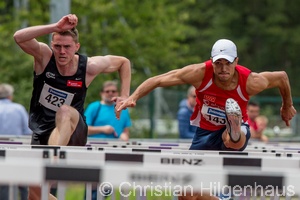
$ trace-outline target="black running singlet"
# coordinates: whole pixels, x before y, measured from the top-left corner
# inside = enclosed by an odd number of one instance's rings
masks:
[[[62,76],[59,72],[57,68],[54,55],[53,54],[43,73],[39,75],[34,74],[33,89],[30,107],[29,120],[29,126],[34,133],[38,134],[42,134],[51,131],[55,128],[55,115],[57,110],[60,106],[64,104],[69,105],[77,109],[80,114],[84,117],[84,103],[86,95],[87,88],[85,84],[87,57],[79,54],[78,68],[76,73],[72,76]]]

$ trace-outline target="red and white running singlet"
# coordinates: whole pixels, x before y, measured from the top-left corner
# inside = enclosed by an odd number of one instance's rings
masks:
[[[239,76],[237,87],[233,90],[228,91],[220,88],[215,85],[213,81],[213,68],[211,60],[205,62],[206,66],[205,75],[203,80],[199,88],[195,90],[197,97],[196,101],[197,101],[194,111],[190,119],[191,125],[197,126],[203,129],[208,130],[214,131],[219,130],[226,125],[225,104],[227,98],[233,98],[239,105],[241,109],[244,123],[248,118],[246,111],[247,107],[247,104],[249,100],[249,96],[246,91],[246,82],[251,70],[243,66],[239,65],[236,66]]]

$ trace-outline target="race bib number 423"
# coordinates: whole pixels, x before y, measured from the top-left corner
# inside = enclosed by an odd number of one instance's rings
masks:
[[[55,88],[45,83],[42,90],[39,101],[42,105],[54,111],[57,111],[60,106],[64,104],[69,105],[71,105],[71,103],[74,97],[74,94],[61,90]]]

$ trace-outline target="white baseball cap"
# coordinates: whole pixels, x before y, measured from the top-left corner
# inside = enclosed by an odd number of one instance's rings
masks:
[[[235,44],[231,41],[227,39],[221,39],[217,41],[216,41],[212,48],[211,55],[213,62],[221,58],[223,58],[229,61],[229,62],[233,62],[234,60],[237,56],[237,48]]]

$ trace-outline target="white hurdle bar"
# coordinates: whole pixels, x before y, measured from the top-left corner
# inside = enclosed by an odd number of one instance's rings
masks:
[[[47,188],[48,182],[56,178],[50,172],[61,170],[60,175],[67,170],[74,172],[88,173],[92,173],[88,171],[97,171],[99,170],[105,174],[107,170],[107,166],[115,167],[119,170],[121,164],[123,169],[123,165],[132,168],[141,168],[141,170],[151,171],[154,168],[165,173],[165,168],[181,173],[187,170],[192,173],[206,172],[212,176],[219,173],[223,176],[227,177],[225,183],[232,185],[234,176],[238,181],[245,177],[248,181],[240,183],[241,186],[256,181],[258,184],[265,185],[266,183],[280,187],[291,185],[295,188],[296,194],[299,195],[299,185],[293,183],[298,177],[299,171],[299,152],[297,147],[278,146],[265,148],[250,148],[243,152],[211,151],[191,151],[179,148],[160,148],[151,149],[148,144],[142,145],[134,145],[130,144],[126,146],[120,147],[103,146],[93,145],[85,147],[72,147],[42,146],[11,144],[8,143],[0,145],[0,158],[6,158],[0,161],[0,171],[2,166],[13,166],[11,170],[17,169],[13,162],[15,157],[20,163],[20,160],[28,157],[31,162],[40,162],[44,171],[42,180],[38,179],[33,179],[43,185],[43,194],[46,198],[48,192]],[[95,180],[89,178],[84,180],[76,177],[71,180],[67,177],[63,178],[60,176],[59,182],[77,181],[80,182],[95,182]],[[12,184],[18,180],[11,180],[7,183],[7,179],[2,179],[2,174],[0,182]],[[207,178],[205,182],[214,183]],[[87,167],[80,164],[83,160]],[[223,185],[221,178],[217,182]],[[147,182],[147,178],[143,177],[142,180]],[[99,179],[100,183],[107,179]],[[23,179],[17,184],[23,184]],[[55,163],[48,162],[55,159]],[[114,183],[113,186],[117,187],[119,185]],[[255,176],[255,180],[250,178]],[[237,175],[233,174],[238,171]],[[229,182],[229,174],[231,178]],[[194,188],[198,188],[196,184]],[[128,165],[130,163],[135,165]],[[114,174],[120,176],[116,173]]]
[[[291,169],[280,172],[278,171],[272,171],[252,170],[247,167],[241,168],[223,169],[211,166],[199,168],[197,167],[190,167],[174,166],[170,168],[170,166],[143,166],[126,163],[114,162],[101,166],[97,166],[92,163],[83,163],[79,160],[70,164],[42,162],[38,159],[29,159],[20,165],[19,160],[10,159],[0,163],[0,172],[1,182],[13,184],[43,184],[42,199],[48,199],[48,190],[47,183],[52,181],[71,182],[94,182],[98,183],[109,182],[114,187],[119,188],[121,184],[127,189],[132,187],[132,184],[143,186],[163,186],[167,184],[170,187],[181,186],[189,186],[196,191],[201,191],[201,188],[209,188],[213,186],[219,188],[213,188],[219,191],[221,186],[227,186],[232,187],[237,186],[241,187],[254,186],[256,185],[264,188],[270,186],[281,188],[289,187],[295,194],[300,194],[300,169]],[[119,169],[122,165],[122,170]]]
[[[128,146],[129,145],[138,146],[171,147],[175,147],[173,148],[179,147],[184,149],[188,149],[191,144],[191,140],[169,139],[131,139],[127,142],[118,140],[106,140],[100,139],[88,138],[87,145],[98,145],[116,147]],[[293,142],[274,142],[262,143],[264,142],[250,140],[246,149],[245,150],[256,148],[255,149],[269,150],[273,148],[283,148],[287,150],[290,148],[294,150],[300,151],[299,143]],[[0,144],[4,144],[5,142],[8,144],[30,144],[31,140],[31,136],[18,136],[4,135],[0,135]]]
[[[174,149],[149,149],[147,146],[143,147],[140,146],[132,148],[124,147],[120,148],[116,147],[109,147],[87,146],[83,147],[73,146],[54,146],[32,145],[20,145],[0,144],[0,151],[6,149],[53,149],[56,156],[58,150],[70,149],[84,151],[86,150],[91,151],[117,152],[124,153],[124,152],[129,153],[158,153],[165,154],[169,153],[172,154],[195,155],[203,155],[208,154],[219,155],[242,156],[248,157],[251,156],[262,156],[285,157],[300,157],[300,154],[298,150],[289,150],[279,149],[267,151],[263,150],[263,151],[257,149],[253,149],[248,151],[212,151],[196,150]]]
[[[235,155],[229,154],[229,155],[219,152],[214,151],[207,154],[181,154],[161,153],[142,152],[138,153],[134,152],[128,153],[97,151],[93,148],[75,147],[38,146],[39,148],[22,145],[24,146],[15,146],[5,149],[5,147],[0,151],[7,159],[0,163],[1,167],[7,167],[0,171],[4,171],[7,175],[18,169],[18,167],[24,165],[15,166],[12,161],[15,157],[20,163],[20,159],[26,155],[32,158],[31,162],[42,162],[42,168],[46,168],[46,172],[43,173],[44,179],[36,179],[30,176],[30,179],[37,180],[34,184],[42,180],[41,184],[51,180],[66,181],[93,182],[104,181],[92,179],[96,177],[93,171],[97,174],[99,169],[106,171],[106,166],[110,165],[114,166],[115,162],[118,166],[130,163],[136,164],[129,167],[136,167],[148,171],[154,168],[172,170],[179,170],[180,173],[187,170],[197,174],[199,170],[204,173],[211,171],[225,173],[229,171],[233,173],[240,170],[242,176],[248,173],[247,180],[251,180],[248,184],[252,181],[251,176],[257,176],[257,182],[261,182],[265,179],[270,179],[269,184],[278,184],[272,181],[281,180],[279,185],[283,186],[287,183],[297,187],[297,195],[299,187],[292,182],[298,177],[291,174],[299,174],[299,158],[293,157],[284,157],[264,156],[265,154],[261,152],[261,157]],[[45,150],[41,148],[46,148],[46,152],[51,149],[54,155],[59,158],[55,163],[51,163],[44,158]],[[63,173],[70,174],[67,176],[74,176],[74,174],[88,173],[92,177],[85,176],[85,178],[73,177],[67,177],[63,178]],[[25,180],[18,174],[21,178],[19,183],[18,178],[14,180],[4,178],[0,181],[11,183],[18,182],[20,185]],[[85,166],[78,164],[83,162],[87,165]],[[31,174],[31,172],[25,172],[25,175]],[[220,184],[222,183],[223,179],[219,179]],[[28,163],[25,163],[25,171]],[[209,182],[208,178],[203,181]],[[233,185],[232,181],[227,184]],[[262,175],[269,175],[266,177]]]
[[[100,148],[102,147],[104,148],[108,147],[115,148],[126,148],[139,149],[144,148],[142,149],[161,150],[173,150],[177,149],[188,150],[190,146],[191,142],[186,141],[182,143],[177,142],[181,140],[167,140],[159,141],[151,139],[146,140],[138,141],[134,139],[127,142],[122,141],[118,140],[109,140],[89,139],[87,145],[88,146],[96,146]],[[247,147],[243,152],[260,152],[282,153],[280,152],[288,153],[289,151],[293,153],[300,153],[300,148],[298,143],[276,142],[263,143],[263,142],[252,141],[250,140]],[[25,137],[19,136],[12,137],[6,136],[2,136],[0,139],[0,144],[15,145],[30,145],[30,137],[24,136]]]

